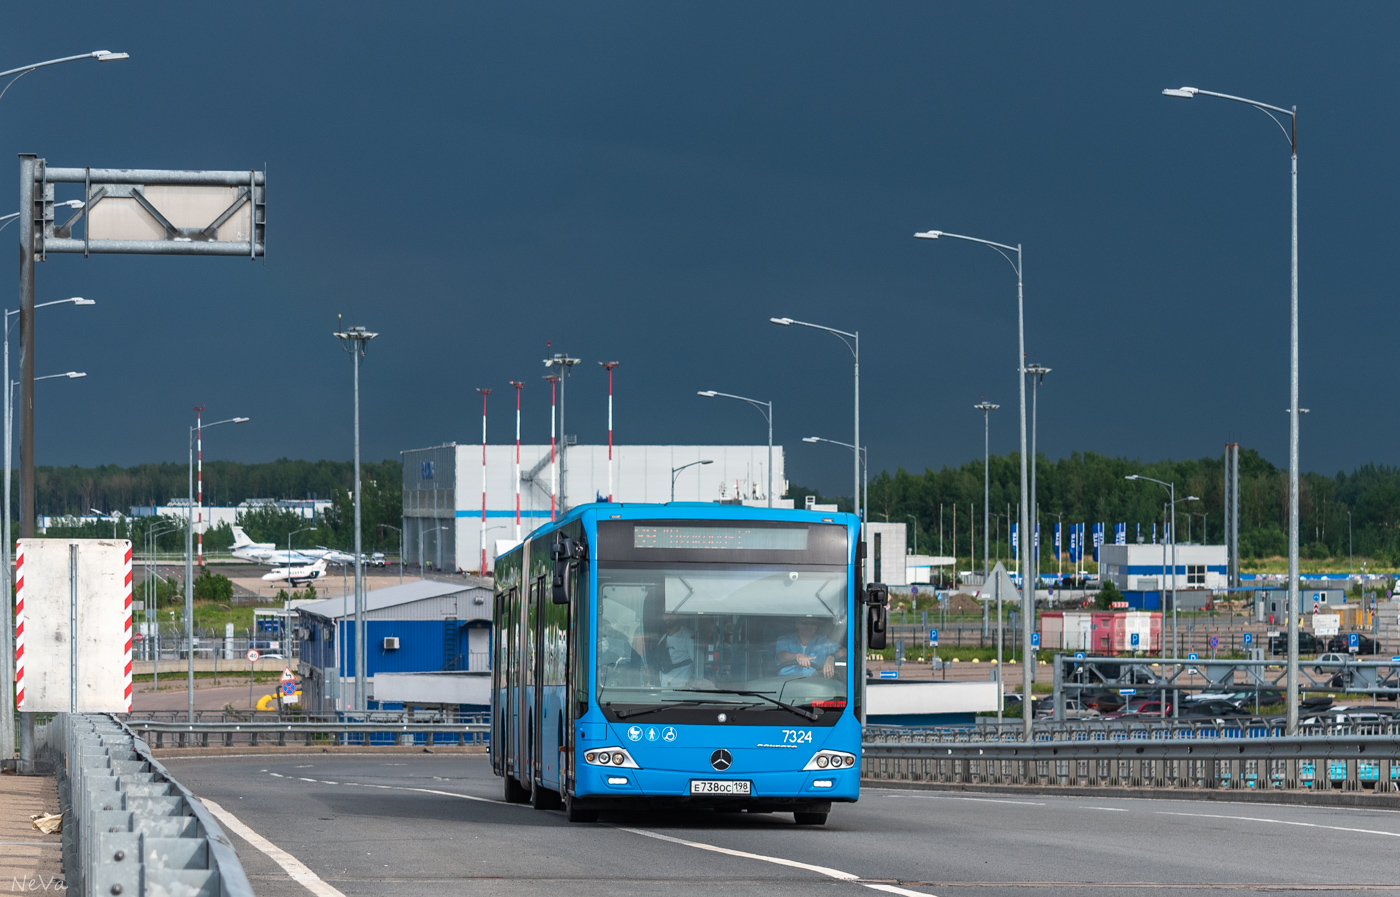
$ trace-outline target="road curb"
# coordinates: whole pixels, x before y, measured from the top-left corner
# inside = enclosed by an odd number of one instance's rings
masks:
[[[1320,806],[1392,810],[1400,810],[1400,794],[1390,793],[1377,794],[1371,791],[1354,792],[1260,791],[1249,789],[1226,790],[1184,789],[1154,789],[1115,787],[980,785],[976,784],[950,784],[871,779],[862,779],[862,787],[905,790],[973,793],[1142,799],[1147,800],[1192,800],[1210,802],[1271,804],[1275,805]]]
[[[264,745],[253,746],[247,745],[199,747],[167,747],[149,750],[153,757],[164,759],[193,759],[218,757],[296,754],[307,755],[407,754],[487,754],[488,748],[484,746],[435,745],[428,749],[421,745],[348,746]]]

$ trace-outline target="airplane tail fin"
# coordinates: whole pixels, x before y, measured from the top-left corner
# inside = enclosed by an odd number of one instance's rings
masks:
[[[231,527],[234,538],[233,549],[249,546],[254,544],[244,531],[241,526],[235,524]]]

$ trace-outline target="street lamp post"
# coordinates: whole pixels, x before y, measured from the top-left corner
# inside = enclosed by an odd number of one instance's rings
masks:
[[[983,582],[985,586],[989,571],[990,506],[989,501],[989,413],[1001,406],[989,402],[983,397],[983,401],[973,407],[984,413],[984,572]],[[983,618],[982,633],[984,638],[988,632],[989,603],[983,599]]]
[[[6,602],[12,601],[13,589],[11,585],[13,540],[11,534],[12,404],[12,388],[4,388],[3,393],[4,436],[3,511],[3,544],[0,548],[0,589],[6,597]],[[14,631],[8,615],[0,615],[5,622],[0,628],[0,681],[0,705],[9,708],[14,707],[14,666],[15,660]],[[14,742],[13,714],[7,711],[0,714],[0,754],[7,753]],[[9,383],[9,336],[12,316],[20,314],[18,310],[6,310],[4,320],[4,382]],[[94,305],[96,301],[77,297],[36,304],[35,309],[59,304]]]
[[[3,703],[3,710],[0,714],[0,743],[3,747],[3,754],[9,754],[14,743],[13,714],[16,700],[15,689],[15,630],[10,617],[12,610],[7,610],[0,618],[4,635],[0,645],[6,653],[0,664],[0,675],[4,675],[4,682],[0,684],[0,699]],[[7,606],[12,608],[13,590],[10,580],[12,573],[9,556],[13,545],[9,533],[9,499],[8,484],[9,466],[7,462],[5,508],[6,518],[4,526],[6,542],[4,584]],[[21,381],[9,381],[8,387],[4,390],[6,398],[6,418],[4,424],[7,460],[12,431],[13,391]],[[32,757],[32,715],[21,714],[26,719],[21,734],[21,757]],[[71,372],[35,377],[34,382],[52,379],[75,379],[87,377],[85,372]]]
[[[1291,155],[1291,235],[1289,465],[1288,609],[1287,716],[1287,735],[1297,735],[1299,686],[1298,671],[1298,643],[1300,602],[1299,589],[1299,429],[1300,423],[1299,388],[1298,221],[1297,159],[1297,106],[1287,109],[1240,97],[1189,87],[1163,90],[1165,96],[1190,99],[1199,96],[1213,97],[1247,104],[1267,114],[1279,126],[1290,143]],[[1288,116],[1290,126],[1286,128],[1277,115]]]
[[[1172,659],[1179,657],[1179,641],[1178,637],[1176,584],[1177,580],[1175,506],[1180,501],[1195,501],[1199,499],[1195,496],[1187,496],[1180,500],[1175,499],[1174,484],[1150,477],[1135,474],[1124,477],[1129,481],[1144,480],[1161,485],[1169,491],[1170,519],[1168,538],[1170,545],[1171,602],[1172,606]],[[1162,639],[1163,675],[1165,675],[1167,655],[1165,638]],[[1166,700],[1164,695],[1160,705],[1162,716],[1165,717]],[[1173,716],[1179,715],[1178,702],[1173,702]],[[1160,592],[1166,595],[1166,583],[1162,582]]]
[[[355,710],[362,712],[367,709],[367,688],[365,630],[364,625],[365,605],[363,585],[361,521],[362,516],[360,457],[359,370],[361,357],[365,355],[368,342],[379,335],[360,325],[332,334],[342,341],[342,345],[353,357],[354,429],[354,541],[355,602]]]
[[[23,431],[21,435],[21,481],[20,486],[21,536],[34,536],[34,413],[33,399],[35,332],[33,313],[36,306],[34,301],[35,221],[33,209],[28,207],[33,197],[33,181],[38,161],[34,155],[21,154],[21,207],[17,216],[19,221],[20,265],[19,291],[20,295],[21,395],[23,406]],[[20,78],[39,68],[84,59],[94,59],[100,62],[116,61],[128,58],[128,53],[105,50],[96,50],[88,53],[42,61],[0,72],[0,77],[15,76],[0,93],[0,98]]]
[[[565,413],[566,409],[565,392],[566,381],[574,365],[580,363],[580,359],[570,357],[565,354],[557,353],[543,361],[547,368],[558,367],[558,388],[559,394],[558,411],[559,433],[558,466],[558,512],[561,516],[567,512],[567,459],[568,437],[566,428]]]
[[[398,536],[398,552],[400,559],[400,572],[399,583],[403,584],[404,568],[403,545],[403,530],[399,527],[381,523],[378,525],[382,528],[388,528],[394,530]]]
[[[701,465],[708,465],[714,462],[711,460],[698,460],[700,461],[691,462],[687,464],[671,468],[671,494],[670,501],[675,502],[675,485],[679,472],[694,466]]]
[[[185,600],[185,634],[187,649],[187,720],[193,722],[194,700],[193,602],[193,537],[194,521],[193,517],[194,493],[194,442],[196,433],[203,429],[225,424],[238,424],[249,421],[248,417],[237,417],[189,428],[189,493],[187,507],[186,547],[184,592]]]
[[[1032,382],[1030,466],[1030,528],[1028,536],[1032,554],[1031,561],[1034,572],[1030,593],[1033,607],[1040,573],[1039,553],[1040,541],[1038,507],[1038,495],[1036,477],[1038,456],[1037,443],[1037,425],[1038,387],[1043,381],[1045,375],[1053,370],[1040,364],[1030,364],[1025,369]]]
[[[1011,266],[1017,277],[1018,339],[1017,369],[1018,373],[1020,416],[1020,527],[1022,534],[1029,531],[1027,436],[1025,344],[1024,323],[1023,261],[1022,246],[996,243],[988,240],[934,230],[914,234],[916,238],[934,240],[946,237],[982,244],[1002,255]],[[1023,599],[1022,608],[1023,645],[1029,646],[1034,626],[1034,605],[1024,598],[1030,578],[1029,567],[1029,552],[1023,551],[1021,555],[1021,566]],[[1032,739],[1032,690],[1034,665],[1026,662],[1023,666],[1023,735],[1028,742]]]
[[[863,487],[863,496],[860,507],[868,507],[868,447],[862,446],[860,451],[861,480]],[[854,450],[854,446],[848,443],[819,437],[805,437],[801,440],[806,443],[825,443],[835,445]]]
[[[741,396],[719,392],[711,390],[697,392],[702,397],[725,397],[749,403],[757,409],[766,419],[768,426],[768,439],[767,504],[770,509],[773,505],[772,485],[773,481],[773,438],[772,417],[773,409],[771,401],[762,401]]]
[[[772,323],[782,326],[797,325],[825,331],[832,334],[842,341],[852,353],[854,361],[854,428],[853,445],[861,446],[860,427],[859,342],[859,332],[848,332],[816,324],[800,321],[790,318],[776,318],[769,318]],[[853,504],[861,520],[864,521],[869,509],[862,500],[861,489],[861,461],[857,457],[853,466]]]

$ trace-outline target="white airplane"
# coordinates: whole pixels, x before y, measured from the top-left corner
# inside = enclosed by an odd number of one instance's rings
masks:
[[[352,563],[354,559],[352,554],[319,547],[314,549],[279,550],[274,543],[255,543],[246,534],[240,525],[233,525],[234,542],[231,553],[234,557],[251,562],[290,566],[306,564],[319,560],[335,563]]]
[[[317,559],[314,563],[295,564],[283,567],[275,567],[268,573],[261,577],[263,581],[273,582],[286,581],[294,588],[324,577],[326,573],[326,561]]]

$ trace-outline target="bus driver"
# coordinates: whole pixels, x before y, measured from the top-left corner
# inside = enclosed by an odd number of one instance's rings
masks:
[[[782,636],[775,642],[780,676],[814,676],[819,669],[825,678],[833,678],[835,674],[835,660],[845,657],[845,650],[828,638],[817,634],[818,622],[811,618],[801,618],[796,623],[796,634]]]

